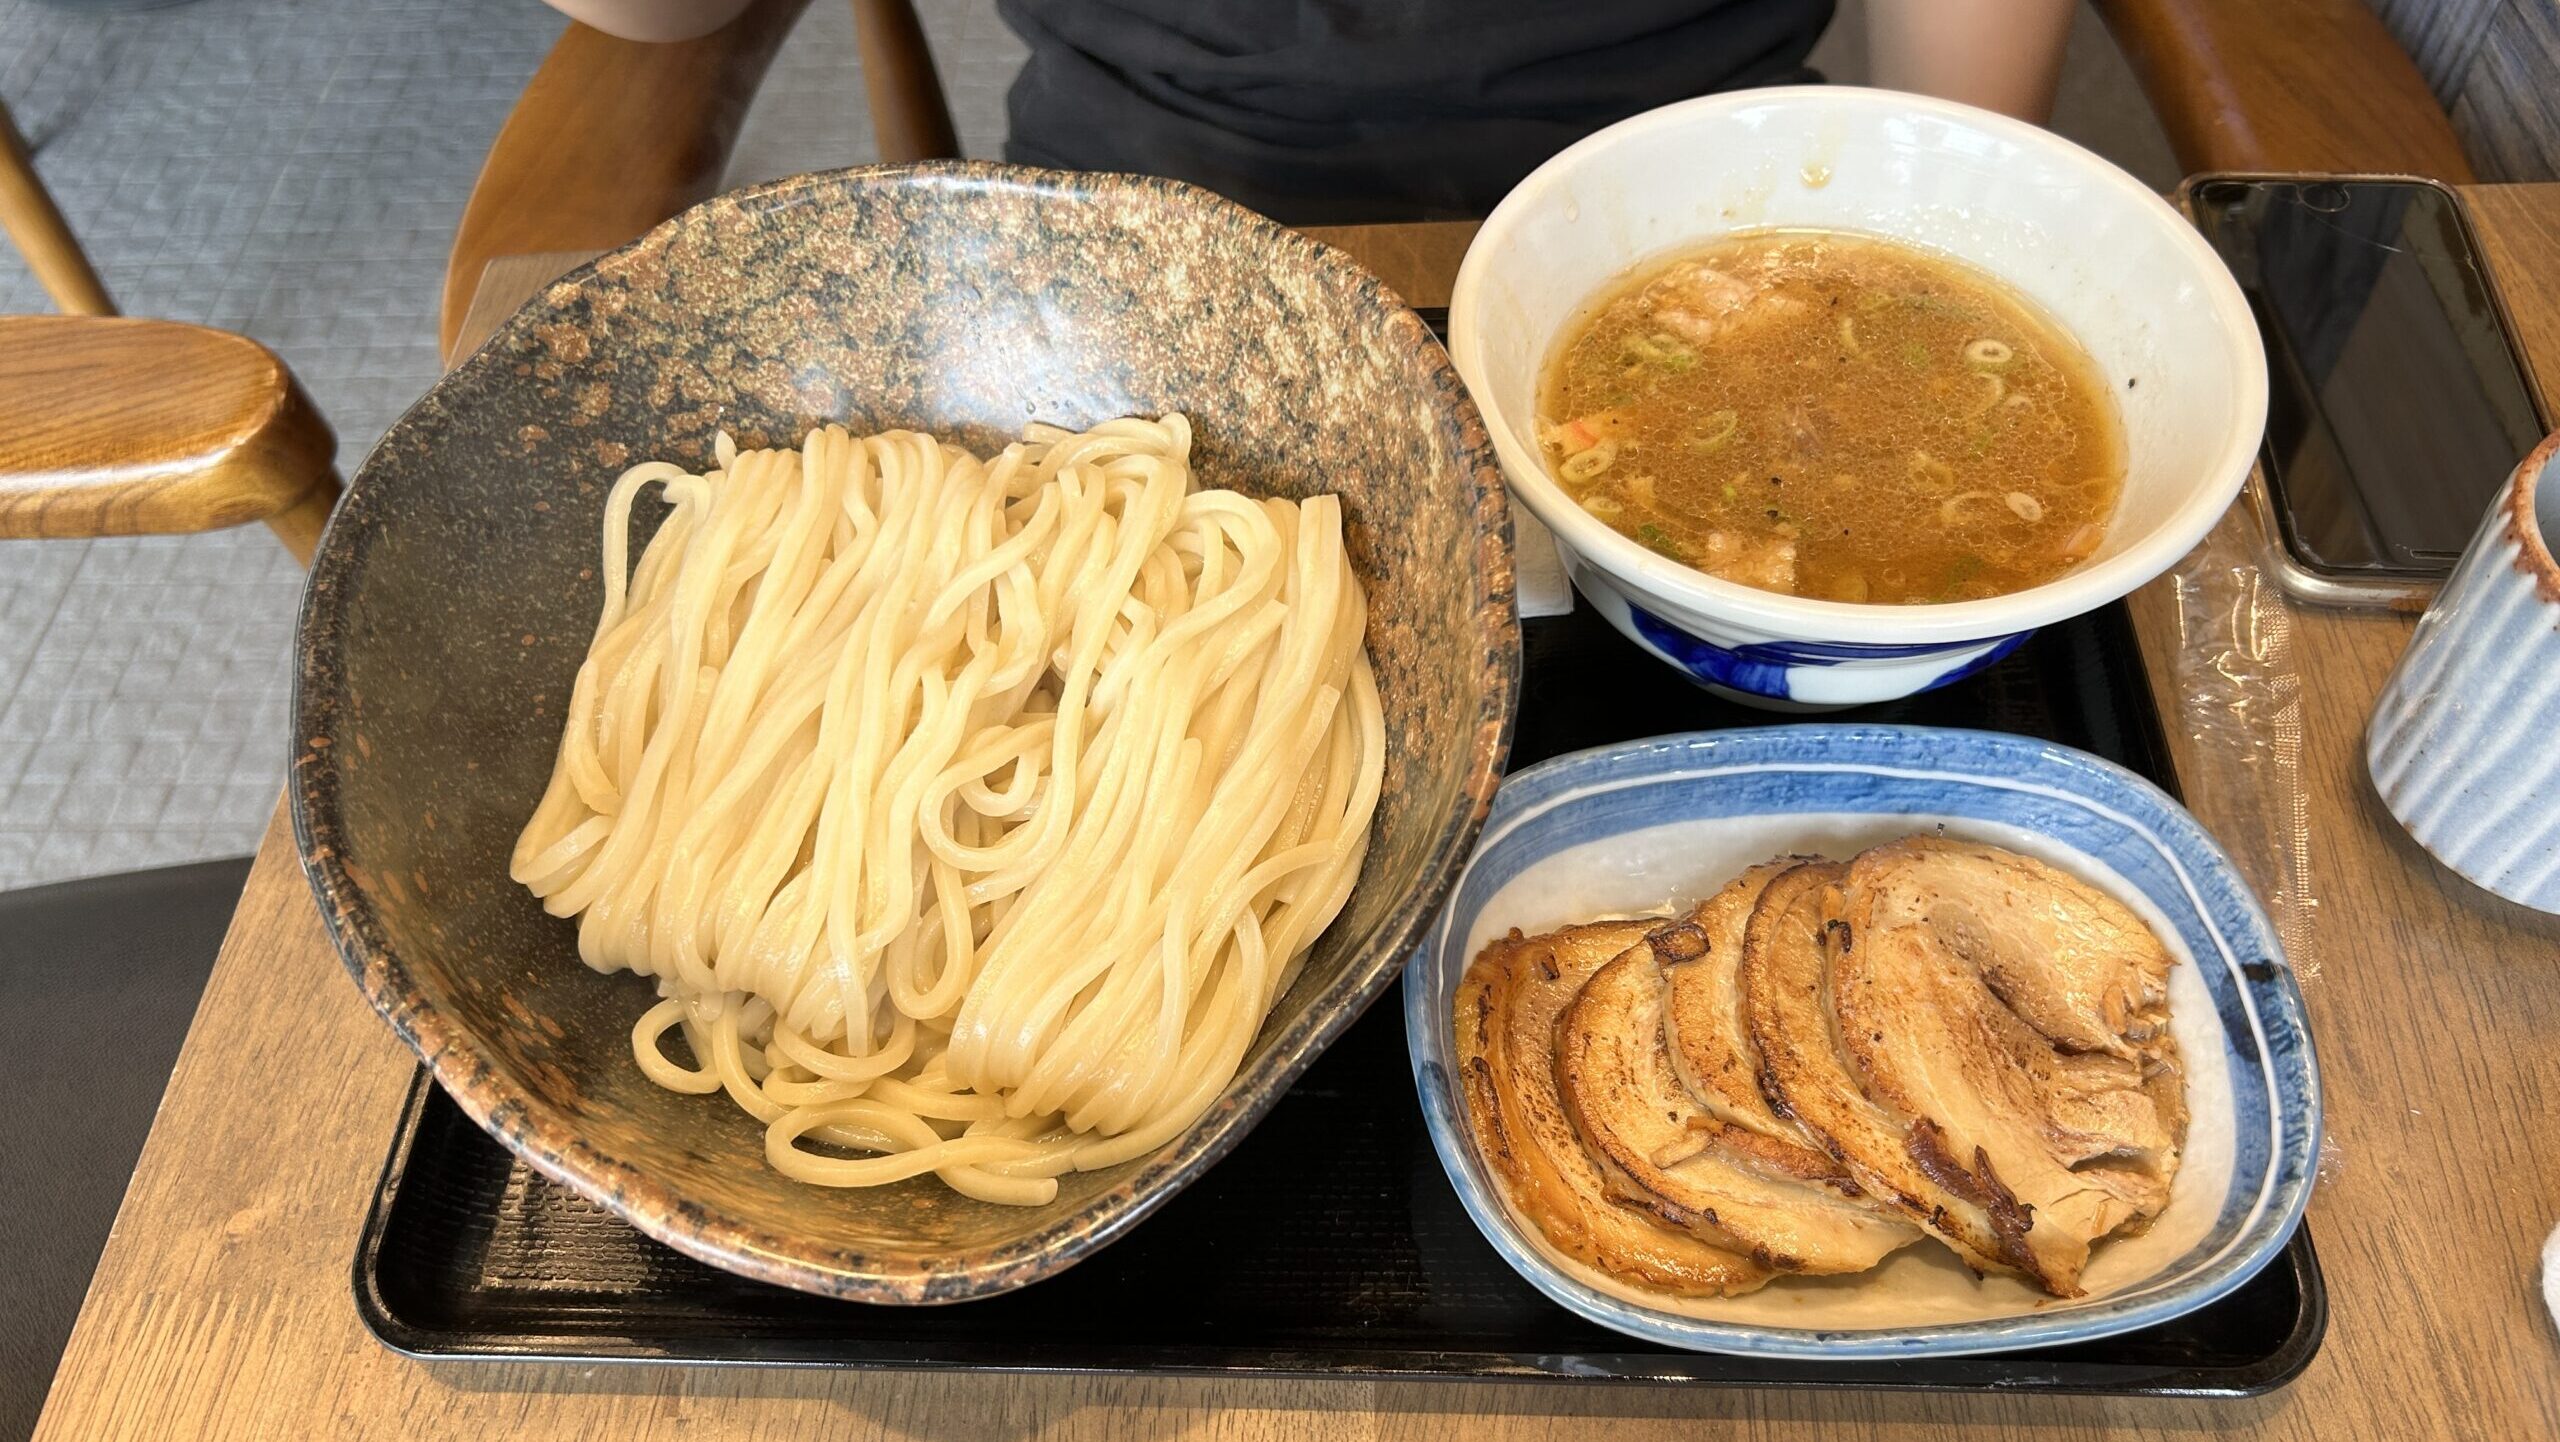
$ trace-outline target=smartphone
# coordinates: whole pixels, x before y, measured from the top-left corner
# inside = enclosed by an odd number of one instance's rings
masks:
[[[2262,330],[2272,383],[2258,497],[2280,550],[2274,569],[2290,591],[2323,602],[2423,600],[2457,560],[2506,474],[2550,429],[2456,194],[2437,182],[2408,177],[2214,175],[2192,178],[2183,189],[2194,221],[2238,279]]]

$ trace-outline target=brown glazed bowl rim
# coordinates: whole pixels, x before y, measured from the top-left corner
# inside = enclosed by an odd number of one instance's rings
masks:
[[[2546,436],[2517,466],[2511,474],[2499,504],[2505,513],[2505,526],[2519,550],[2515,566],[2532,577],[2538,596],[2547,603],[2560,604],[2560,562],[2539,518],[2541,492],[2546,484],[2560,484],[2550,473],[2560,465],[2560,431]]]
[[[707,200],[546,286],[395,422],[356,473],[314,556],[299,618],[292,711],[295,734],[288,794],[297,847],[327,932],[359,989],[468,1115],[530,1165],[683,1254],[760,1281],[855,1301],[914,1304],[960,1301],[1012,1289],[1059,1271],[1119,1237],[1231,1150],[1301,1074],[1398,976],[1471,852],[1508,756],[1521,669],[1508,506],[1498,464],[1480,415],[1442,348],[1403,300],[1345,254],[1201,188],[1151,177],[1057,171],[980,162],[933,162],[811,173],[744,188]],[[1025,193],[1086,204],[1139,193],[1227,212],[1226,222],[1270,234],[1278,254],[1332,278],[1382,315],[1381,339],[1417,354],[1451,431],[1451,450],[1465,468],[1484,594],[1471,620],[1488,683],[1470,736],[1450,738],[1468,752],[1455,804],[1426,855],[1421,881],[1376,925],[1326,1003],[1310,1005],[1260,1060],[1254,1087],[1231,1086],[1211,1109],[1096,1204],[1070,1209],[995,1255],[929,1263],[834,1244],[806,1232],[781,1232],[696,1200],[625,1160],[594,1148],[570,1122],[493,1067],[470,1030],[436,1008],[417,985],[338,843],[346,834],[334,763],[346,754],[345,714],[313,703],[340,670],[348,605],[378,528],[369,518],[368,477],[392,443],[474,372],[497,366],[594,279],[666,248],[676,235],[721,215],[816,189],[917,185],[956,192]]]

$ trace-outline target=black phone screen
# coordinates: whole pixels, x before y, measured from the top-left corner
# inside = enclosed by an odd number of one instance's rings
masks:
[[[2232,179],[2201,180],[2190,191],[2196,222],[2235,275],[2257,314],[2268,352],[2271,386],[2263,465],[2286,547],[2308,570],[2341,578],[2442,576],[2465,547],[2500,482],[2545,430],[2451,192],[2419,181]]]

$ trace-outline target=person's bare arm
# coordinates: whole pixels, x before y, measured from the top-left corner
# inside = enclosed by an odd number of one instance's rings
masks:
[[[2076,0],[1866,0],[1872,82],[1880,86],[1965,102],[2042,124],[2050,117]]]
[[[748,0],[545,0],[551,7],[584,24],[621,39],[655,43],[675,42],[698,38],[727,24],[745,9]]]

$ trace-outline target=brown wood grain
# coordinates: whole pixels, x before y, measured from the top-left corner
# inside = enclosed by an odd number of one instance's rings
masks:
[[[2511,184],[2469,187],[2461,195],[2480,235],[2489,269],[2504,301],[2527,364],[2545,400],[2545,414],[2560,419],[2560,266],[2560,208],[2549,201],[2560,185]]]
[[[504,254],[617,247],[714,192],[763,72],[809,0],[756,0],[739,18],[699,39],[661,43],[623,40],[577,23],[567,29],[524,90],[492,146],[466,206],[449,258],[438,338],[447,351],[487,261]]]
[[[852,0],[861,70],[879,158],[884,162],[899,163],[956,157],[960,153],[952,121],[924,32],[910,0]]]
[[[114,315],[116,310],[101,281],[36,172],[30,148],[5,106],[0,104],[0,228],[13,241],[39,283],[63,313],[78,315]]]
[[[2414,173],[2459,184],[2474,174],[2445,112],[2414,63],[2363,0],[2097,0],[2097,7],[2135,72],[2186,170],[2315,171]]]
[[[349,1291],[349,1259],[412,1062],[354,992],[323,936],[280,817],[266,840],[40,1424],[39,1439],[155,1439],[832,1436],[858,1439],[1345,1438],[1405,1442],[1737,1438],[1766,1442],[2087,1442],[2209,1435],[2304,1442],[2420,1442],[2560,1436],[2560,1342],[2534,1294],[2534,1253],[2560,1211],[2560,923],[2496,901],[2432,865],[2374,802],[2359,759],[2363,715],[2412,624],[2405,616],[2295,614],[2308,693],[2304,723],[2320,974],[2305,984],[2324,1071],[2333,1151],[2312,1216],[2335,1312],[2326,1346],[2304,1379],[2271,1397],[2240,1402],[955,1375],[704,1368],[416,1363],[385,1350],[361,1330]],[[2476,211],[2528,343],[2560,375],[2560,186],[2475,191]],[[576,257],[549,257],[488,276],[471,320],[490,326]],[[2246,780],[2181,734],[2178,758],[2207,826]],[[2156,586],[2143,595],[2139,619],[2162,694],[2174,694],[2175,599]],[[1349,234],[1350,249],[1419,253],[1430,237]]]
[[[172,322],[93,316],[0,316],[0,537],[27,538],[200,531],[265,519],[300,559],[306,560],[339,490],[332,469],[335,439],[280,358],[245,336]]]
[[[491,259],[473,286],[463,292],[469,303],[443,352],[449,369],[483,344],[498,325],[546,286],[600,253],[589,249],[505,255]]]

